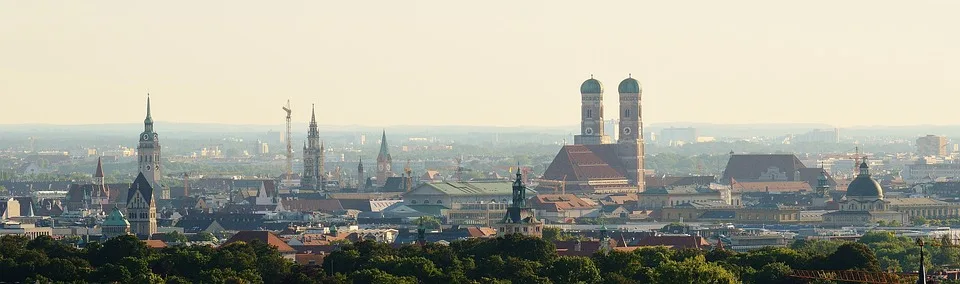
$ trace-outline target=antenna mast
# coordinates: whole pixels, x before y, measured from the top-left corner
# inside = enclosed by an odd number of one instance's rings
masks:
[[[285,174],[288,181],[292,179],[292,168],[293,158],[291,130],[292,126],[292,109],[288,98],[286,105],[282,108],[286,113],[286,131],[285,135],[286,141],[286,157]]]

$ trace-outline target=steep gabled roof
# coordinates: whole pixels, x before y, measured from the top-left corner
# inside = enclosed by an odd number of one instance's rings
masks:
[[[560,151],[548,167],[544,174],[544,179],[560,181],[560,180],[571,181],[604,180],[619,180],[626,179],[625,171],[616,153],[616,144],[604,144],[600,145],[567,145],[562,147]]]
[[[126,202],[129,204],[136,192],[140,192],[147,204],[151,203],[153,195],[153,188],[142,173],[139,173],[137,177],[128,190]]]
[[[798,158],[792,154],[736,154],[731,156],[723,173],[723,182],[728,182],[732,178],[743,181],[754,180],[758,180],[761,174],[765,172],[771,167],[775,167],[785,174],[788,181],[795,181],[797,172],[802,168],[806,168]]]
[[[102,158],[99,158],[98,156],[98,160],[95,172],[93,176],[96,178],[100,178],[104,177],[104,175],[102,165]]]

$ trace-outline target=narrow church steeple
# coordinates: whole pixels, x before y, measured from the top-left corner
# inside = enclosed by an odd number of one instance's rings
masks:
[[[102,157],[98,157],[98,160],[95,172],[93,176],[94,184],[99,185],[103,185],[104,175],[102,165]]]
[[[153,121],[151,113],[151,108],[150,95],[148,92],[147,96],[146,111],[146,117],[144,121],[145,128],[145,132],[153,132],[153,125],[154,121]]]

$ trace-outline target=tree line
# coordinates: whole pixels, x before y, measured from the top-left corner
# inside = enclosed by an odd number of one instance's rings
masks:
[[[553,243],[543,239],[513,235],[490,239],[472,239],[453,242],[449,245],[433,244],[396,246],[370,241],[343,244],[316,265],[299,265],[285,258],[274,248],[260,242],[245,243],[239,242],[216,248],[209,246],[176,246],[155,250],[131,236],[121,236],[102,243],[90,243],[81,249],[44,236],[31,240],[16,236],[2,236],[0,244],[0,282],[61,283],[612,283],[723,283],[811,283],[806,280],[790,277],[794,270],[857,270],[877,272],[909,272],[919,269],[920,249],[911,238],[896,236],[889,232],[866,233],[858,242],[813,240],[795,242],[788,247],[770,247],[742,253],[727,250],[673,249],[665,247],[644,247],[629,251],[614,250],[586,256],[559,256]],[[960,255],[949,239],[929,239],[927,243],[940,245],[923,249],[928,271],[959,263]],[[819,280],[812,283],[833,283]]]

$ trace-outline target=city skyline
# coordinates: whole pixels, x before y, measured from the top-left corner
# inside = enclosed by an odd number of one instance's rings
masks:
[[[934,106],[958,103],[958,86],[946,83],[960,74],[959,38],[949,37],[949,28],[960,23],[949,15],[960,3],[920,3],[908,6],[866,1],[831,3],[830,10],[818,9],[824,5],[789,5],[756,1],[734,4],[705,2],[690,4],[615,1],[585,5],[578,3],[527,2],[485,6],[442,2],[420,1],[407,3],[379,3],[380,9],[366,9],[362,3],[286,2],[265,7],[248,2],[201,2],[188,6],[142,2],[111,2],[98,5],[50,2],[0,3],[0,77],[7,81],[1,85],[0,124],[80,124],[127,123],[143,119],[141,104],[148,92],[152,94],[157,122],[282,125],[284,100],[292,99],[296,123],[307,122],[309,105],[317,103],[319,125],[381,125],[574,126],[579,118],[579,84],[592,75],[604,84],[606,116],[615,118],[616,84],[631,75],[642,83],[645,124],[683,121],[728,124],[771,123],[819,123],[841,127],[868,125],[957,125],[960,119],[941,115]]]

